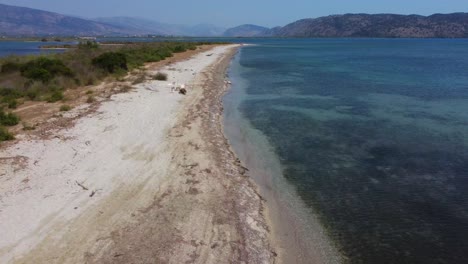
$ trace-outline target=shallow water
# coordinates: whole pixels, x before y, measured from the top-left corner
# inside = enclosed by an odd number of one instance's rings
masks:
[[[349,40],[264,40],[256,46],[244,47],[231,68],[230,77],[233,81],[232,91],[243,90],[243,93],[230,92],[225,99],[227,124],[244,129],[245,144],[227,133],[233,143],[255,145],[259,137],[264,137],[266,143],[258,144],[253,160],[268,152],[264,161],[249,161],[254,164],[274,162],[278,172],[272,172],[269,186],[284,200],[299,199],[305,206],[295,206],[296,214],[305,219],[302,224],[311,224],[318,218],[328,237],[348,263],[465,263],[468,258],[468,156],[468,40],[347,39]],[[318,229],[305,229],[305,239]],[[284,187],[288,195],[280,196]],[[296,197],[291,198],[290,185]],[[313,240],[316,248],[321,240]]]

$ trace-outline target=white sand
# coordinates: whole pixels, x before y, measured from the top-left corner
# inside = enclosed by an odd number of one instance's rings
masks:
[[[75,126],[58,132],[56,138],[49,140],[32,140],[24,139],[9,148],[0,149],[0,263],[11,262],[32,250],[55,228],[79,216],[123,186],[149,184],[154,187],[167,176],[166,172],[171,162],[171,156],[167,149],[166,139],[169,129],[175,124],[184,96],[171,92],[168,83],[174,82],[187,84],[189,93],[196,75],[219,58],[230,47],[224,46],[197,55],[190,60],[167,66],[164,71],[170,76],[168,81],[150,81],[140,84],[131,92],[112,96],[110,101],[103,102],[96,114],[78,120]],[[115,222],[119,221],[116,216]]]

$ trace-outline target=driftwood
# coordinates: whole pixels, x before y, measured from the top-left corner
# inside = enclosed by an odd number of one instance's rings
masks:
[[[87,187],[77,181],[76,180],[77,185],[81,187],[82,189],[87,191],[88,190],[89,190]]]

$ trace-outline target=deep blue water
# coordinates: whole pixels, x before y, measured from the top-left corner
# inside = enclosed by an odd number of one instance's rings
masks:
[[[15,55],[19,56],[24,55],[35,55],[51,53],[56,53],[63,52],[63,50],[41,50],[39,46],[50,45],[58,45],[69,44],[71,43],[60,42],[62,43],[54,42],[36,42],[14,41],[0,41],[0,57],[7,57],[5,56]]]
[[[298,39],[294,40],[261,40],[257,46],[243,47],[231,75],[234,82],[233,89],[245,89],[245,94],[239,101],[238,109],[244,119],[265,136],[279,158],[283,176],[295,189],[299,197],[317,213],[331,240],[335,241],[339,251],[348,263],[468,263],[468,40],[352,39]],[[235,82],[242,79],[242,85]]]

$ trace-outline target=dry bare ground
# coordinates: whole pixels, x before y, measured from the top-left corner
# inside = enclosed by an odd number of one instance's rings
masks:
[[[147,80],[135,86],[130,92],[114,95],[97,105],[95,112],[80,116],[79,106],[70,115],[75,122],[61,130],[54,129],[51,137],[25,136],[22,140],[0,149],[0,233],[0,262],[25,263],[274,263],[276,254],[270,246],[269,231],[263,215],[263,201],[238,160],[230,149],[222,132],[222,110],[221,97],[226,90],[224,75],[229,62],[236,50],[236,46],[217,46],[197,54],[188,60],[167,65],[150,65],[146,70],[150,75],[162,70],[170,76],[167,82]],[[169,92],[167,84],[174,81],[188,84],[188,94],[184,96]]]

